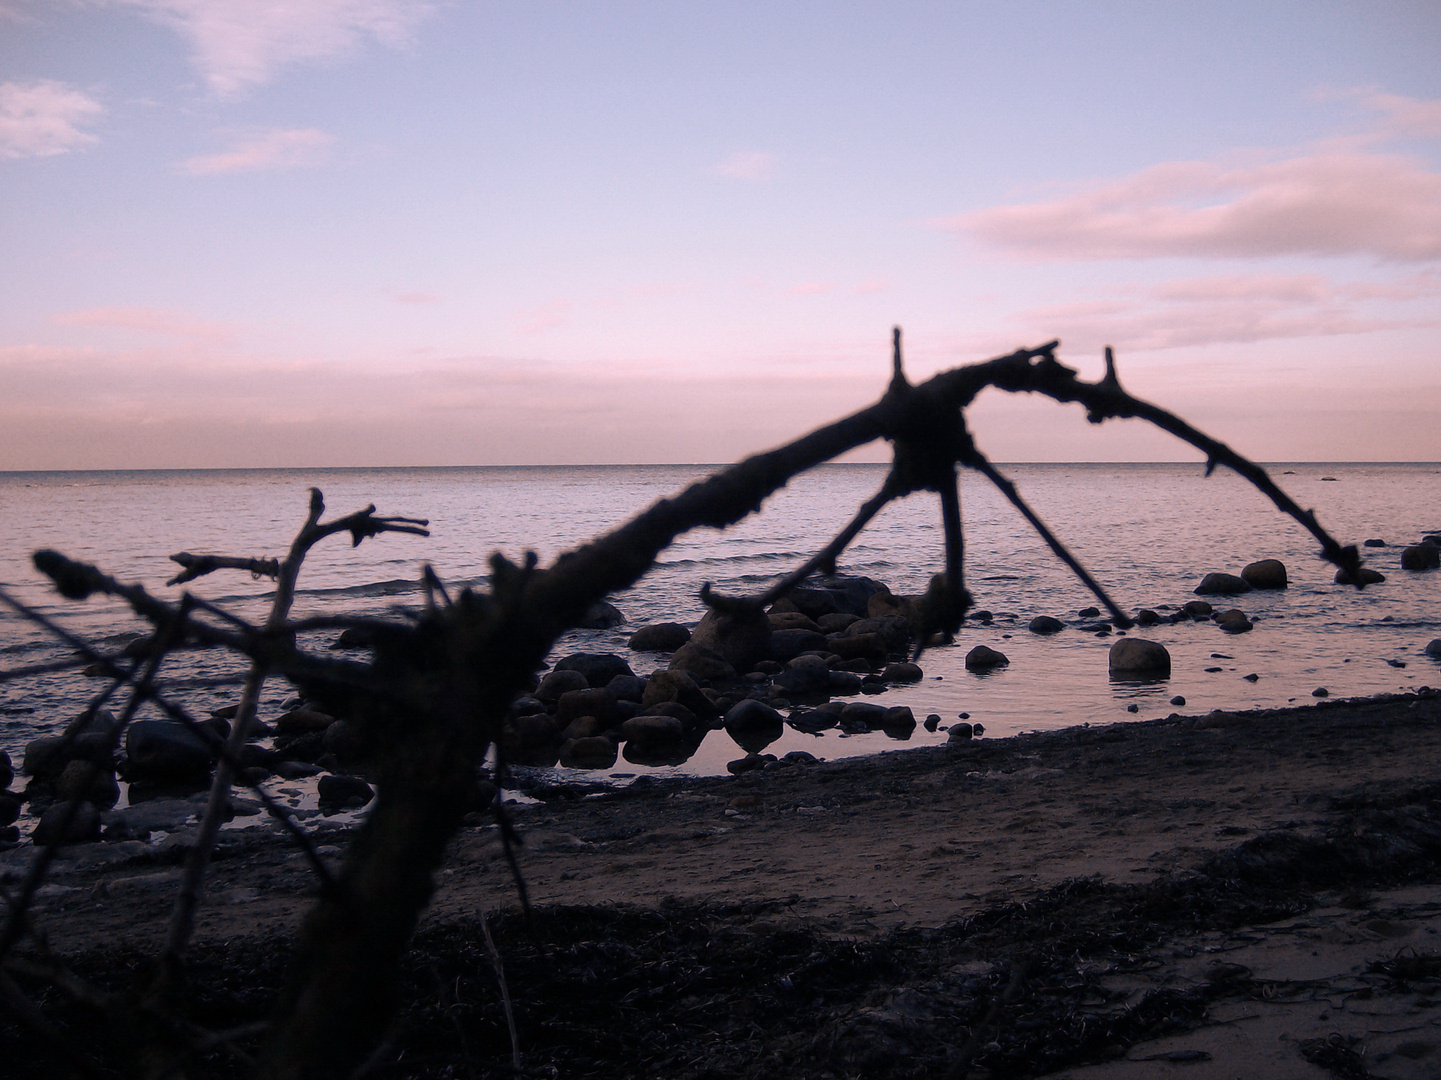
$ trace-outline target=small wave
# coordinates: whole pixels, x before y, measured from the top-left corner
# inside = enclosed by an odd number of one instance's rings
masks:
[[[768,560],[794,560],[803,561],[809,559],[813,553],[799,552],[756,552],[743,554],[715,556],[693,559],[657,560],[657,567],[676,568],[697,566],[720,565],[739,562],[750,562]]]

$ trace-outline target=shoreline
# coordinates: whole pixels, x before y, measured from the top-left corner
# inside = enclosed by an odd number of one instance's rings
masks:
[[[1078,952],[1082,982],[1113,982],[1111,1001],[1085,1006],[1094,1017],[1135,1014],[1132,1033],[1107,1050],[1075,1048],[1049,1072],[978,1072],[973,1075],[1162,1076],[1219,1077],[1248,1054],[1285,1048],[1287,1066],[1268,1066],[1270,1076],[1326,1076],[1297,1051],[1318,1024],[1392,1055],[1404,1040],[1381,1032],[1373,1015],[1378,1001],[1441,1033],[1441,1009],[1414,985],[1378,986],[1369,968],[1408,949],[1424,959],[1441,941],[1441,693],[1429,691],[1279,709],[1111,724],[760,770],[733,777],[657,781],[594,795],[557,790],[545,801],[510,808],[526,843],[519,859],[532,903],[560,947],[577,935],[617,935],[642,952],[654,920],[719,927],[742,938],[794,934],[814,948],[902,956],[926,935],[957,953],[998,1001],[1022,946],[1128,921],[1153,908],[1143,971],[1103,932]],[[144,852],[124,844],[72,849],[57,864],[38,914],[57,953],[112,976],[163,932],[181,844]],[[286,943],[314,889],[303,859],[276,837],[228,833],[214,864],[196,940],[204,964],[283,971]],[[503,950],[518,966],[528,946],[494,826],[465,829],[455,842],[417,939],[417,958],[447,959],[459,937],[473,942],[477,912],[496,912]],[[908,993],[945,997],[945,976],[918,946],[896,978],[875,980],[825,1004],[826,1022],[907,1043],[934,1070],[937,1060],[937,1016],[903,1016]],[[752,1061],[780,1053],[797,1076],[850,1075],[819,1064],[795,1027],[771,1017]],[[1136,1019],[1160,993],[1190,995],[1194,1016],[1163,1031]],[[1305,970],[1309,992],[1341,1005],[1273,1007],[1278,978],[1259,973]],[[775,951],[751,958],[729,994],[770,993],[758,973]],[[1366,859],[1332,850],[1348,836],[1381,837]],[[1022,927],[977,945],[976,925]],[[327,830],[320,853],[336,859],[345,832]],[[11,876],[26,862],[13,851],[0,858],[0,873]],[[1439,1048],[1415,1060],[1434,1072],[1372,1075],[1435,1075]],[[1249,973],[1216,982],[1222,959]],[[723,1075],[671,1063],[668,1075]],[[1049,912],[1044,929],[1024,928],[1035,912]],[[1145,1049],[1182,1056],[1139,1063]],[[556,1062],[581,1051],[558,1044]],[[896,1060],[883,1075],[909,1075]],[[1413,831],[1389,840],[1382,827]]]

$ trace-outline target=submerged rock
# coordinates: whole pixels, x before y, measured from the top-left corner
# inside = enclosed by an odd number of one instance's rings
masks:
[[[691,636],[690,629],[679,623],[668,622],[647,625],[636,630],[631,636],[627,646],[634,651],[647,652],[673,652],[688,643]]]
[[[1359,573],[1357,579],[1361,585],[1378,584],[1386,581],[1385,575],[1371,568],[1363,566],[1359,568]],[[1339,569],[1335,575],[1333,583],[1343,585],[1352,585],[1356,583],[1345,569]]]
[[[1423,543],[1409,546],[1403,549],[1401,560],[1402,569],[1415,572],[1419,572],[1441,567],[1441,548],[1429,543]]]
[[[1003,653],[983,645],[977,645],[967,653],[964,663],[967,669],[973,671],[988,671],[1000,666],[1009,665],[1009,659]]]

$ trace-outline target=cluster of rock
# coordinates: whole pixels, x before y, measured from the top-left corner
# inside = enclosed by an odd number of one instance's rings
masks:
[[[732,771],[742,771],[775,760],[761,752],[790,727],[811,733],[834,728],[850,734],[877,730],[897,739],[909,738],[917,724],[910,708],[887,708],[867,702],[842,703],[830,699],[880,693],[896,684],[920,682],[922,670],[905,659],[914,638],[918,598],[894,596],[885,585],[866,578],[845,578],[820,587],[796,589],[765,611],[710,611],[693,630],[675,622],[641,626],[627,642],[635,653],[670,653],[668,665],[641,677],[617,654],[579,653],[560,659],[532,691],[515,702],[503,728],[502,753],[514,764],[600,769],[612,767],[620,757],[637,765],[675,765],[690,758],[710,731],[724,729],[747,756],[731,763]]]

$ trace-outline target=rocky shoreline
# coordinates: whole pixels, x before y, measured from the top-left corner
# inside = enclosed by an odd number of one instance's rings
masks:
[[[1429,692],[1257,713],[1217,714],[958,743],[842,761],[776,763],[731,777],[643,783],[624,789],[536,788],[537,801],[508,807],[525,843],[518,857],[536,915],[526,923],[494,824],[477,820],[455,843],[409,965],[408,1006],[381,1075],[511,1075],[511,1049],[491,958],[477,930],[478,915],[488,913],[511,988],[527,1074],[578,1076],[931,1076],[1214,1077],[1435,1076],[1441,1060],[1441,701]],[[315,888],[305,857],[264,827],[227,830],[214,864],[191,972],[198,1022],[224,1027],[261,1021],[284,973],[290,938]],[[117,987],[128,983],[162,935],[187,836],[62,847],[35,914],[51,948],[88,976]],[[0,1044],[20,1076],[55,1076],[56,1058],[9,1020],[0,1020]],[[0,855],[0,875],[12,890],[37,849],[27,846]],[[345,828],[317,832],[321,858],[341,857]],[[52,1019],[85,1031],[86,1016],[55,1002]],[[213,1075],[244,1074],[236,1061],[219,1054],[204,1066]]]

